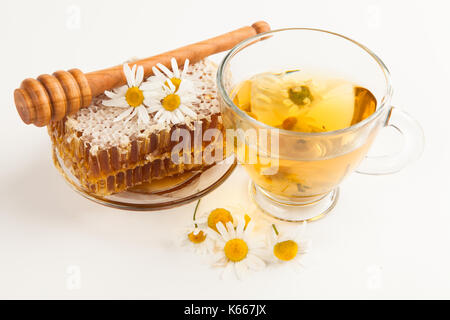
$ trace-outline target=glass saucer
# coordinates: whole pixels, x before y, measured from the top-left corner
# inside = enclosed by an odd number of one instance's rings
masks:
[[[144,211],[152,211],[166,209],[189,203],[198,199],[211,192],[223,183],[230,175],[236,167],[237,163],[234,154],[224,160],[213,165],[201,171],[197,171],[187,172],[183,174],[154,181],[150,184],[143,184],[135,187],[123,192],[107,196],[100,196],[92,193],[82,187],[77,179],[64,164],[55,149],[53,147],[53,161],[55,166],[64,178],[73,189],[86,198],[93,201],[106,206],[125,210]]]

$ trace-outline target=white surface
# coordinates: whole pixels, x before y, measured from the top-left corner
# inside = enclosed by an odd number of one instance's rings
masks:
[[[0,160],[0,298],[333,298],[450,298],[450,212],[448,203],[450,146],[448,137],[450,65],[448,3],[444,1],[196,1],[76,1],[16,1],[3,1],[0,13],[1,66],[0,97],[3,105],[0,118],[1,155]],[[106,208],[93,203],[72,192],[52,166],[49,140],[46,130],[24,125],[16,113],[11,94],[24,78],[73,67],[88,71],[116,64],[132,56],[145,57],[250,24],[261,19],[267,20],[274,28],[294,26],[318,27],[342,33],[364,43],[383,59],[392,73],[395,91],[393,103],[404,108],[422,123],[426,136],[426,147],[423,158],[396,175],[376,177],[354,174],[342,184],[340,202],[329,217],[310,226],[308,232],[313,241],[313,249],[305,261],[306,267],[302,273],[294,274],[288,269],[270,269],[242,281],[220,281],[218,273],[196,256],[172,244],[177,235],[176,229],[188,223],[195,204],[158,213],[133,213]],[[202,205],[203,209],[246,198],[246,176],[239,170],[220,188],[206,198]],[[66,285],[79,270],[81,277],[81,286],[72,290]],[[75,15],[80,10],[79,26]]]

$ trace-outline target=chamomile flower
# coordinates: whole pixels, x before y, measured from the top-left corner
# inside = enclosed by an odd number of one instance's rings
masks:
[[[304,254],[310,250],[311,242],[303,237],[306,227],[306,222],[301,225],[293,229],[289,232],[280,233],[274,224],[272,227],[271,235],[268,240],[268,247],[270,251],[268,255],[268,260],[274,263],[283,264],[289,264],[295,268],[293,269],[298,269],[302,267],[301,260]]]
[[[131,69],[128,64],[123,64],[123,70],[128,84],[111,91],[104,91],[105,94],[110,100],[103,100],[102,104],[106,106],[122,108],[126,109],[113,120],[116,121],[120,121],[125,119],[125,123],[129,121],[137,115],[138,117],[138,122],[146,124],[149,123],[149,113],[144,103],[147,93],[141,86],[144,75],[144,70],[142,66],[137,67],[136,63]]]
[[[192,81],[186,77],[189,66],[189,59],[186,59],[184,63],[183,69],[180,73],[176,59],[172,57],[171,62],[172,72],[166,67],[163,64],[159,63],[157,65],[158,68],[153,67],[152,69],[155,76],[159,77],[161,79],[170,80],[175,86],[177,91],[182,81],[189,86],[193,85]]]
[[[239,219],[240,218],[244,219],[245,223],[245,229],[251,220],[251,218],[245,211],[242,207],[232,206],[229,205],[225,207],[216,208],[210,211],[204,213],[199,216],[198,221],[204,221],[210,229],[214,230],[214,231],[218,232],[216,226],[218,222],[222,222],[225,226],[228,221],[232,223],[235,228]]]
[[[224,275],[228,273],[234,272],[239,279],[242,279],[250,269],[256,271],[262,270],[265,266],[265,262],[260,257],[265,243],[257,240],[252,233],[254,225],[251,220],[245,229],[245,219],[240,218],[236,227],[229,221],[224,225],[221,221],[216,224],[217,233],[214,229],[209,229],[208,236],[214,239],[217,252],[215,256],[215,262],[213,266],[224,267]]]
[[[165,86],[169,86],[168,82],[171,82],[175,87],[176,92],[179,88],[181,82],[184,82],[184,87],[186,87],[190,90],[194,90],[194,85],[193,78],[188,78],[187,74],[189,67],[189,60],[186,58],[183,69],[180,73],[176,59],[172,57],[171,62],[172,72],[167,67],[160,63],[159,62],[156,66],[152,68],[153,76],[149,77],[143,84],[143,87],[150,90],[158,90]]]
[[[160,123],[169,123],[176,124],[185,122],[185,117],[196,119],[197,115],[192,109],[196,103],[200,103],[196,92],[197,90],[195,84],[186,77],[189,63],[187,59],[181,74],[175,59],[172,59],[172,72],[162,64],[156,65],[163,71],[153,68],[154,76],[149,77],[144,84],[144,88],[149,90],[149,105],[148,112],[154,113],[154,118]]]
[[[225,225],[229,222],[233,224],[234,220],[234,219],[230,211],[224,208],[216,208],[209,213],[206,222],[207,220],[207,226],[213,230],[217,232],[219,232],[216,226],[220,222],[224,225]]]
[[[199,254],[204,254],[211,253],[213,249],[213,243],[208,236],[206,231],[207,227],[206,219],[197,219],[196,216],[200,201],[199,199],[195,208],[192,224],[181,232],[181,236],[180,243],[181,245],[190,247],[193,251]]]
[[[185,229],[181,234],[180,244],[187,247],[197,254],[204,255],[212,252],[214,248],[214,244],[208,236],[205,229],[203,229],[194,223],[193,225]]]

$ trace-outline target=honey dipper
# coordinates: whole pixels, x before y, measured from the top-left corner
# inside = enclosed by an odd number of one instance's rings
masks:
[[[64,116],[76,113],[81,108],[88,107],[93,97],[113,88],[126,84],[126,79],[122,71],[122,65],[84,74],[80,69],[72,69],[68,71],[56,71],[52,75],[46,74],[40,75],[37,79],[27,78],[22,82],[20,87],[14,91],[15,105],[20,116],[25,124],[33,124],[39,127],[48,125],[52,121],[61,120]],[[270,30],[270,26],[265,21],[260,21],[251,25],[199,42],[182,47],[168,52],[134,62],[144,67],[144,77],[152,76],[152,69],[158,62],[170,67],[170,58],[174,57],[179,65],[183,65],[185,59],[189,59],[193,63],[197,62],[210,55],[230,49],[244,39]]]

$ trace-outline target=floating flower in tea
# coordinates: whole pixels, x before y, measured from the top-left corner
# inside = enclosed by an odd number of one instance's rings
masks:
[[[355,106],[355,86],[350,82],[342,79],[328,78],[317,75],[312,75],[300,69],[281,73],[261,73],[239,84],[233,92],[234,103],[252,117],[270,126],[283,129],[304,132],[321,132],[341,129],[352,125]],[[374,111],[363,113],[365,115],[369,114]]]

